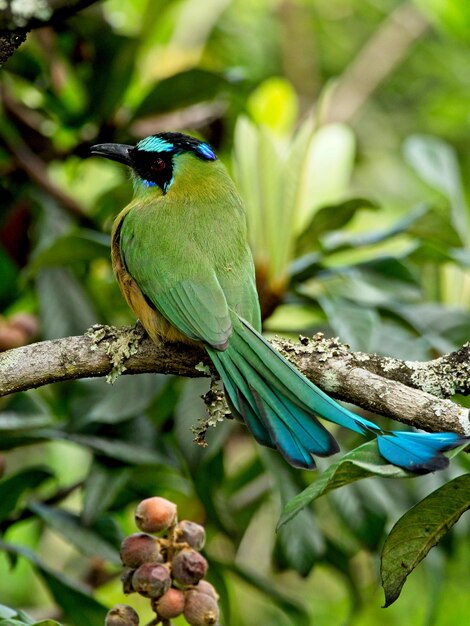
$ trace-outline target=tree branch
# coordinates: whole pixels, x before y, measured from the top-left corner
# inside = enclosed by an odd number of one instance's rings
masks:
[[[354,58],[340,77],[333,91],[326,116],[328,122],[347,122],[354,118],[380,84],[391,74],[407,55],[411,46],[429,29],[430,24],[415,5],[405,2],[391,11]]]
[[[422,429],[432,431],[448,430],[470,435],[470,411],[447,399],[456,393],[470,395],[470,342],[457,351],[428,362],[411,362],[374,355],[350,351],[336,339],[326,340],[320,333],[311,339],[301,338],[301,344],[278,338],[273,344],[311,380],[333,397],[353,403],[360,407]],[[0,396],[57,382],[82,378],[107,376],[112,382],[118,374],[161,373],[192,377],[210,376],[214,371],[205,350],[180,344],[153,344],[140,325],[133,327],[117,328],[105,326],[94,326],[84,335],[33,344],[5,352],[0,355]]]
[[[5,0],[0,16],[0,67],[26,39],[27,33],[31,30],[60,22],[94,3],[98,0],[31,0],[27,2],[21,2],[9,0]]]

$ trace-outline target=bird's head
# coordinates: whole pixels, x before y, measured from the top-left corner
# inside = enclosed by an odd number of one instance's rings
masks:
[[[130,167],[137,181],[145,187],[158,187],[165,195],[173,183],[179,160],[185,155],[200,161],[215,161],[217,157],[210,146],[206,143],[190,136],[174,132],[163,132],[145,138],[138,142],[136,146],[111,143],[100,144],[92,146],[91,153],[122,163]]]

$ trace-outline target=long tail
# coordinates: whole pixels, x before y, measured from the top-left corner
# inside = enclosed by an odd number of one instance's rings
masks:
[[[449,432],[433,434],[396,431],[385,431],[372,422],[344,408],[313,384],[281,355],[254,329],[244,320],[233,315],[233,331],[228,348],[224,352],[207,347],[209,354],[222,379],[232,409],[245,423],[257,441],[262,445],[277,449],[292,466],[310,469],[315,467],[314,456],[329,456],[339,450],[338,444],[326,428],[318,421],[317,416],[361,434],[373,433],[377,436],[379,453],[390,463],[417,473],[424,473],[444,468],[448,465],[448,459],[441,453],[464,443],[470,439]]]

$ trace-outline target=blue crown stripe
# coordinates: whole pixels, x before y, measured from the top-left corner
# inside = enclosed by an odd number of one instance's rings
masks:
[[[171,143],[161,138],[155,136],[151,136],[142,140],[138,143],[136,147],[138,150],[152,152],[169,152],[174,149],[174,145]]]
[[[216,160],[216,156],[209,145],[206,143],[201,143],[201,144],[197,146],[197,149],[206,159],[211,160]]]

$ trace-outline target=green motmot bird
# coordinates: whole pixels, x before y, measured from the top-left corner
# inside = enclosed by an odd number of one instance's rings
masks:
[[[133,146],[109,143],[93,146],[91,152],[126,165],[131,169],[135,196],[115,220],[112,236],[112,262],[117,279],[125,299],[154,341],[197,343],[205,348],[220,376],[233,414],[245,423],[259,444],[278,450],[292,466],[311,469],[315,467],[314,456],[329,456],[339,450],[333,435],[318,421],[320,417],[362,434],[373,433],[377,438],[379,451],[386,460],[403,468],[422,473],[445,467],[449,460],[441,453],[467,440],[454,433],[435,434],[388,431],[344,408],[319,389],[276,351],[261,335],[261,323],[253,260],[247,241],[247,226],[243,204],[231,178],[208,144],[183,134],[168,132],[147,137]]]

